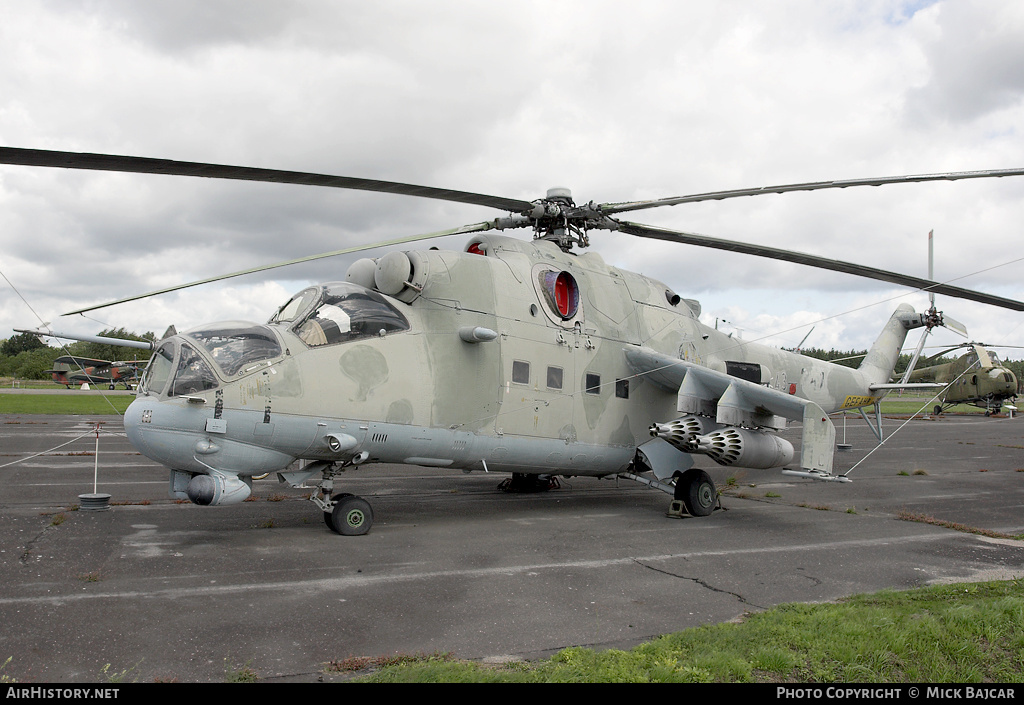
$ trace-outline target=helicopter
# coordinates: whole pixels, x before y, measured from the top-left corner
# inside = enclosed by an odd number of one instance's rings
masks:
[[[915,383],[891,383],[893,368],[910,329],[944,324],[941,312],[919,313],[903,303],[893,312],[857,370],[732,337],[700,323],[700,302],[682,297],[662,282],[608,264],[588,247],[594,230],[616,230],[641,237],[747,253],[865,277],[1022,311],[1024,303],[908,275],[771,247],[732,241],[630,222],[615,216],[635,210],[744,196],[856,186],[1023,175],[1024,168],[806,183],[631,202],[577,205],[569,188],[554,188],[532,201],[360,178],[146,158],[1,147],[0,164],[248,180],[374,191],[474,204],[504,211],[509,215],[452,229],[290,260],[78,309],[67,316],[226,278],[336,255],[457,234],[472,235],[462,251],[402,250],[356,260],[338,280],[309,286],[282,303],[266,322],[220,321],[178,332],[172,328],[157,343],[123,423],[129,439],[142,454],[169,468],[171,495],[207,506],[234,505],[250,496],[253,478],[271,473],[296,488],[318,474],[320,481],[309,497],[331,530],[341,535],[364,535],[373,524],[373,509],[366,499],[336,490],[344,475],[368,463],[407,464],[441,469],[503,473],[526,485],[559,476],[622,477],[671,494],[670,515],[709,516],[717,504],[717,489],[707,472],[694,466],[694,456],[707,456],[722,466],[780,470],[788,475],[832,482],[851,481],[834,470],[835,429],[829,413],[875,406],[888,391]],[[793,420],[801,424],[800,451],[777,433]],[[532,241],[497,233],[517,227],[533,230]]]
[[[997,354],[980,343],[965,343],[945,350],[930,358],[935,360],[952,350],[967,348],[968,352],[953,361],[916,369],[909,375],[909,380],[916,382],[936,382],[946,384],[940,403],[936,404],[933,411],[937,415],[958,404],[969,404],[985,409],[985,415],[989,416],[999,411],[1005,403],[1014,401],[1018,392],[1018,381],[1013,372],[1003,366]]]
[[[47,370],[55,383],[64,385],[69,388],[73,385],[106,383],[113,390],[118,382],[122,384],[129,390],[132,382],[138,378],[139,361],[110,361],[69,355],[56,358],[53,364],[53,369]]]

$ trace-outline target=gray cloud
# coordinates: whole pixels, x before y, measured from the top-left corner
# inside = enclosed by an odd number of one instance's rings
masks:
[[[1020,106],[1024,99],[1024,44],[1020,41],[1024,33],[1024,7],[1017,3],[986,2],[944,3],[935,8],[934,21],[920,46],[927,63],[929,75],[926,84],[908,91],[908,116],[915,120],[948,120],[957,122],[975,120],[994,112]]]
[[[127,154],[371,177],[534,200],[554,185],[571,187],[578,201],[619,201],[788,182],[1023,165],[1019,48],[1010,40],[1020,32],[1017,3],[819,3],[531,2],[207,2],[145,3],[12,4],[0,35],[0,144]],[[49,320],[81,302],[102,301],[250,266],[479,221],[501,215],[478,207],[329,189],[0,167],[0,267]],[[706,203],[631,214],[631,220],[765,244],[925,275],[925,233],[937,230],[937,276],[950,279],[1016,258],[1024,179],[865,188]],[[594,243],[607,261],[658,277],[678,291],[738,315],[790,317],[820,301],[823,316],[891,295],[890,287],[798,267],[598,232]],[[343,257],[104,311],[103,320],[148,331],[204,317],[260,319],[303,281],[340,278],[352,257]],[[829,333],[863,346],[889,313],[883,310],[846,318]],[[997,268],[964,282],[1010,297],[1023,297],[1018,266]],[[33,322],[15,296],[0,294],[0,338]],[[1009,330],[1016,319],[989,309],[970,308],[981,330]],[[442,245],[460,249],[466,238],[451,238]]]

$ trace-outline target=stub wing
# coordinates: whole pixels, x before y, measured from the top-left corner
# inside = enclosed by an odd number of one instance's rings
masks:
[[[674,358],[645,347],[637,346],[624,349],[628,363],[633,371],[666,390],[677,394],[677,410],[681,413],[711,419],[721,428],[732,427],[749,434],[784,429],[786,420],[800,421],[802,425],[800,464],[804,475],[818,479],[840,480],[832,474],[835,438],[835,428],[828,416],[817,403],[774,389],[728,375],[694,363]]]

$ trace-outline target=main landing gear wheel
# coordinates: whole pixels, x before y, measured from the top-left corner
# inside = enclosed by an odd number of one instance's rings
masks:
[[[690,515],[697,517],[709,516],[713,512],[717,499],[717,491],[713,482],[705,471],[697,469],[691,469],[682,474],[677,480],[675,484],[674,498],[683,502],[685,508]]]
[[[373,513],[370,504],[360,497],[345,493],[333,497],[334,507],[331,513],[324,512],[324,518],[327,526],[340,535],[352,536],[366,534],[372,526],[373,520]]]

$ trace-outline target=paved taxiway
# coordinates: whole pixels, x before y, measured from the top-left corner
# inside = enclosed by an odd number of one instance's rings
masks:
[[[168,500],[165,472],[129,447],[117,417],[0,416],[0,663],[11,657],[4,673],[22,683],[101,681],[103,667],[139,680],[223,681],[227,672],[249,666],[264,680],[316,681],[329,660],[400,653],[447,652],[466,659],[539,658],[571,645],[626,648],[663,633],[718,622],[790,601],[823,601],[886,588],[907,588],[945,581],[998,579],[1024,575],[1024,543],[896,519],[901,510],[1007,534],[1024,534],[1024,419],[961,417],[911,421],[851,473],[853,484],[817,483],[766,471],[745,471],[701,463],[725,490],[720,511],[705,519],[666,518],[669,496],[630,482],[573,478],[545,494],[507,495],[495,490],[502,476],[389,466],[354,469],[343,490],[364,496],[373,504],[377,522],[368,536],[345,538],[331,533],[304,494],[269,479],[256,483],[256,501],[214,509]],[[67,511],[93,489],[95,421],[100,421],[99,490],[113,496],[109,512]],[[861,460],[875,441],[861,420],[850,418],[844,431],[854,450],[836,454],[841,471]],[[75,439],[73,443],[37,457],[27,457]],[[885,419],[888,433],[903,422]]]

